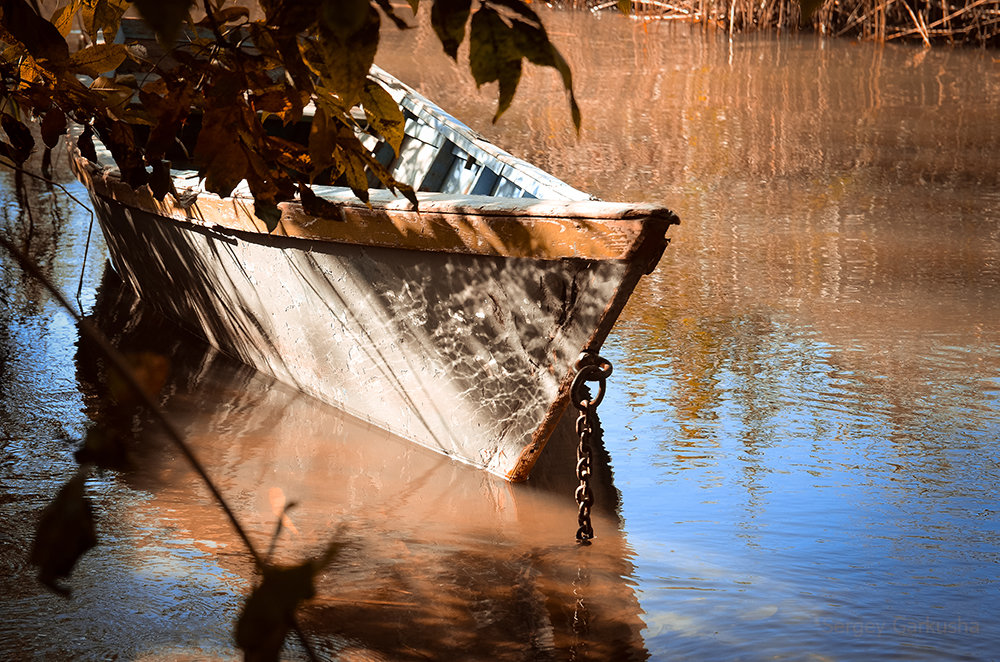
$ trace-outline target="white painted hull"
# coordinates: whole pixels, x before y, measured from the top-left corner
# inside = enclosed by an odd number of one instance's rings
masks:
[[[548,418],[552,427],[568,402],[565,391],[575,359],[584,348],[595,348],[595,333],[630,268],[626,261],[576,259],[542,260],[365,247],[238,232],[224,233],[189,223],[179,223],[96,196],[96,208],[116,268],[145,301],[194,330],[218,348],[290,385],[400,436],[506,478],[524,479],[527,447],[544,445],[536,433]]]

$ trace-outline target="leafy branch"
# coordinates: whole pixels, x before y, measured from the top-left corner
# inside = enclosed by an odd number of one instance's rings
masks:
[[[360,199],[368,201],[369,176],[417,203],[412,188],[395,180],[364,144],[367,136],[389,145],[397,156],[403,139],[404,115],[387,90],[369,75],[385,20],[401,30],[409,26],[387,0],[260,0],[262,17],[253,18],[247,8],[218,0],[204,0],[198,8],[189,0],[71,0],[45,19],[25,0],[3,0],[0,18],[0,129],[0,154],[20,164],[36,149],[27,121],[37,119],[45,150],[55,148],[73,122],[86,128],[77,141],[82,154],[92,154],[91,143],[95,134],[109,150],[125,182],[134,187],[148,186],[158,200],[170,192],[170,160],[191,159],[208,191],[226,197],[244,180],[255,200],[255,213],[273,230],[280,216],[278,203],[296,198],[311,200],[309,185],[328,182],[349,186]],[[511,105],[525,61],[558,70],[567,93],[573,123],[579,131],[580,117],[568,64],[551,42],[539,17],[523,0],[432,0],[430,19],[446,53],[457,61],[459,47],[469,38],[469,66],[477,84],[498,83],[497,120]],[[126,13],[133,5],[149,27],[150,39],[115,43]],[[76,51],[69,47],[70,27],[81,24],[87,43]],[[191,154],[177,138],[183,135],[190,137]],[[409,0],[415,18],[420,0]]]
[[[273,228],[279,216],[278,203],[298,197],[304,205],[320,204],[309,186],[332,181],[348,186],[365,201],[370,177],[416,201],[413,190],[397,182],[364,144],[366,134],[388,145],[398,155],[403,138],[404,115],[388,91],[369,75],[384,19],[401,29],[407,26],[387,0],[261,0],[263,18],[253,20],[247,8],[215,0],[204,0],[197,17],[191,0],[70,0],[46,18],[27,0],[1,0],[0,13],[0,158],[19,172],[37,147],[29,122],[36,121],[46,158],[75,124],[84,127],[74,139],[81,154],[96,161],[95,136],[108,148],[126,184],[148,188],[159,200],[172,191],[169,173],[172,159],[191,159],[209,191],[226,197],[244,180],[255,198],[255,212]],[[97,346],[109,362],[109,413],[88,433],[78,454],[81,466],[42,515],[31,555],[42,582],[59,594],[69,594],[59,580],[70,575],[79,558],[97,543],[93,506],[86,494],[86,479],[94,469],[115,469],[126,459],[131,417],[140,409],[150,412],[202,479],[244,543],[262,578],[248,598],[236,627],[236,641],[250,659],[277,659],[288,631],[297,629],[294,613],[300,603],[312,596],[314,578],[340,551],[335,543],[319,556],[292,567],[277,567],[257,551],[235,514],[180,434],[154,401],[166,375],[160,356],[121,356],[100,333],[74,312],[67,301],[13,243],[0,235],[0,245],[47,288],[76,321],[84,338]],[[434,0],[431,19],[446,51],[454,59],[468,32],[471,65],[477,84],[499,82],[498,118],[509,106],[521,74],[522,59],[558,69],[566,86],[574,122],[579,130],[579,115],[568,66],[549,40],[537,15],[520,0],[478,0],[473,12],[471,0]],[[155,38],[117,43],[124,17],[132,6],[140,13]],[[78,48],[70,48],[71,26],[80,25],[86,41]],[[179,136],[190,138],[190,154]],[[416,16],[418,0],[409,3]]]
[[[87,320],[74,311],[70,303],[29,257],[6,237],[0,234],[0,246],[18,262],[22,269],[40,282],[76,323],[84,340],[94,345],[111,366],[108,380],[115,419],[126,419],[141,406],[148,411],[201,479],[243,543],[262,578],[248,597],[236,625],[235,640],[249,660],[277,660],[289,631],[295,631],[310,657],[316,659],[309,642],[296,622],[295,613],[300,604],[314,595],[314,579],[339,553],[342,543],[333,542],[321,555],[293,566],[277,566],[270,562],[274,539],[266,557],[260,554],[241,522],[184,437],[154,400],[166,380],[166,359],[152,354],[124,356]],[[77,456],[81,466],[41,514],[30,559],[39,569],[39,580],[56,594],[68,597],[71,592],[58,581],[70,575],[78,560],[98,543],[92,503],[86,495],[85,482],[94,469],[119,469],[125,450],[122,429],[130,426],[104,423],[103,427],[90,430]],[[280,533],[284,512],[279,516],[274,538]]]

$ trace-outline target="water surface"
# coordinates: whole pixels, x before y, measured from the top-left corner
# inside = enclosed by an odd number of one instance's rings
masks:
[[[1000,479],[1000,60],[996,52],[874,45],[812,38],[735,38],[686,27],[545,11],[549,30],[570,62],[586,125],[577,140],[557,76],[532,68],[508,114],[493,126],[494,89],[476,93],[469,76],[450,66],[427,30],[387,37],[380,63],[513,152],[606,199],[662,202],[684,220],[658,269],[642,283],[604,349],[617,368],[601,411],[614,479],[590,549],[575,549],[573,504],[558,460],[527,486],[510,486],[407,445],[200,348],[177,331],[151,333],[107,285],[96,295],[104,265],[91,256],[82,299],[123,342],[152,347],[172,358],[164,400],[265,548],[283,502],[298,500],[276,552],[290,563],[338,538],[348,546],[320,580],[319,597],[302,617],[323,656],[368,659],[915,659],[995,659],[1000,642],[997,492]],[[254,573],[219,512],[154,427],[143,427],[143,468],[91,480],[103,544],[85,557],[67,601],[39,592],[25,558],[33,518],[73,471],[72,454],[93,413],[93,362],[47,296],[3,259],[0,505],[3,511],[0,652],[7,658],[190,659],[234,657],[230,626]],[[30,234],[10,201],[6,219],[65,290],[75,292],[89,217],[61,195],[35,186],[38,211]]]

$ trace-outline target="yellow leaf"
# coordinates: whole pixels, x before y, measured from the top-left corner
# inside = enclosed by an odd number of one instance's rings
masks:
[[[21,80],[21,86],[24,87],[32,83],[41,82],[53,79],[48,70],[38,64],[36,60],[27,54],[20,62],[19,71],[19,76]]]
[[[93,45],[76,52],[70,56],[70,64],[83,74],[96,78],[104,73],[113,71],[123,62],[128,55],[128,51],[123,44],[110,44],[106,43]]]
[[[393,149],[397,156],[404,136],[405,118],[394,98],[376,82],[369,79],[365,84],[361,97],[362,107],[371,126]]]
[[[70,33],[73,19],[80,8],[81,0],[73,0],[71,3],[60,8],[55,11],[52,16],[51,21],[55,26],[63,37],[67,37]]]

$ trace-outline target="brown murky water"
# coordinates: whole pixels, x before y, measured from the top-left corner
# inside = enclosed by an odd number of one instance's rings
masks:
[[[684,219],[660,268],[640,288],[605,348],[617,369],[601,412],[613,471],[593,547],[577,550],[568,467],[555,460],[528,485],[510,486],[389,437],[210,352],[122,301],[91,249],[81,303],[127,346],[154,348],[172,357],[165,402],[263,548],[284,502],[295,500],[275,555],[291,563],[321,549],[334,537],[347,543],[301,618],[322,657],[345,659],[991,659],[1000,645],[997,501],[1000,466],[1000,55],[994,52],[888,47],[804,38],[727,38],[690,28],[546,11],[547,25],[572,65],[586,126],[577,141],[557,78],[533,69],[509,113],[494,127],[492,90],[477,94],[467,76],[449,66],[427,32],[411,31],[385,43],[382,64],[505,147],[604,199],[665,201]],[[0,657],[7,659],[233,659],[232,625],[253,568],[205,491],[152,425],[142,431],[141,469],[91,479],[102,543],[80,563],[68,601],[41,592],[26,561],[33,521],[74,469],[73,454],[94,403],[94,359],[50,300],[5,257],[0,278],[0,514]],[[20,218],[4,174],[4,222],[66,291],[75,293],[89,217],[64,196],[35,186],[35,218]]]

